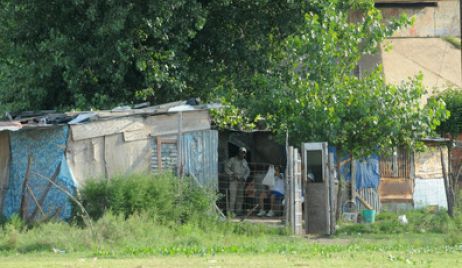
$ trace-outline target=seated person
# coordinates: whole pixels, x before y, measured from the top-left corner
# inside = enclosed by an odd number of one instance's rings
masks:
[[[246,184],[245,186],[244,193],[244,208],[247,212],[247,213],[251,211],[254,207],[256,203],[256,194],[255,181],[252,177]]]
[[[279,171],[279,167],[275,167],[274,178],[274,184],[271,188],[271,191],[265,191],[260,194],[259,198],[259,202],[260,210],[257,216],[262,216],[267,215],[265,216],[271,217],[275,216],[275,212],[278,208],[284,197],[284,192],[285,194],[284,187],[285,189],[284,181]],[[268,198],[268,193],[270,198],[270,209],[267,214],[265,210],[264,203],[265,199]]]

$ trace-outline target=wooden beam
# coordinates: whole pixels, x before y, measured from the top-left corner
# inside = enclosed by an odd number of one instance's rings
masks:
[[[372,210],[373,208],[368,202],[359,195],[357,193],[356,198],[358,198],[358,201],[359,199],[361,203],[368,209]]]

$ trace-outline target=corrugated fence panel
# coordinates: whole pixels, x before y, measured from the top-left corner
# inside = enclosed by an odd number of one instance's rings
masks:
[[[185,133],[182,138],[183,172],[186,175],[191,175],[197,178],[201,185],[218,189],[218,131],[214,130],[203,130],[205,131],[200,131]]]

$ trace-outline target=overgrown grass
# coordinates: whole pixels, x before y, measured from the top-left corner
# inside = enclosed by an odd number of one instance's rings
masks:
[[[214,213],[212,204],[216,201],[217,196],[213,191],[199,187],[193,180],[189,178],[179,179],[171,174],[163,174],[159,175],[133,175],[113,178],[110,180],[94,180],[87,183],[81,191],[81,199],[84,206],[92,218],[96,220],[103,216],[106,212],[110,211],[114,214],[118,215],[122,215],[126,218],[132,215],[142,213],[153,219],[164,224],[175,223],[186,223],[195,218],[210,218],[216,217],[216,213]]]
[[[4,224],[0,233],[0,254],[35,253],[53,252],[67,254],[79,254],[109,257],[165,255],[210,255],[226,253],[253,254],[284,254],[328,257],[332,254],[347,252],[393,252],[397,251],[440,252],[459,252],[462,241],[461,228],[461,218],[450,219],[444,211],[420,210],[406,213],[409,220],[409,225],[400,225],[397,220],[397,214],[380,213],[375,224],[344,225],[340,227],[337,238],[332,239],[308,239],[304,237],[293,237],[285,228],[242,222],[238,223],[222,219],[214,212],[212,205],[216,195],[197,186],[188,179],[181,181],[170,175],[161,176],[133,176],[101,182],[93,182],[86,185],[82,192],[82,199],[93,220],[92,228],[86,227],[76,222],[49,222],[30,227],[26,226],[19,217],[13,217]]]
[[[180,180],[171,174],[157,175],[137,175],[115,178],[108,181],[91,181],[81,190],[81,201],[93,220],[92,228],[83,225],[79,220],[79,213],[75,213],[74,220],[69,223],[63,222],[49,222],[30,227],[26,226],[19,217],[14,216],[3,225],[3,230],[0,234],[0,252],[48,252],[53,251],[62,252],[90,252],[95,255],[103,256],[153,254],[167,255],[174,254],[199,254],[225,252],[257,251],[261,249],[255,239],[266,241],[276,239],[284,239],[288,234],[286,229],[246,223],[234,223],[218,216],[213,205],[217,197],[215,193],[197,186],[195,182],[187,178]],[[273,243],[266,242],[271,249]]]
[[[408,235],[396,234],[361,235],[355,234],[339,239],[309,239],[289,236],[281,229],[246,223],[234,223],[227,221],[207,222],[191,221],[185,224],[173,225],[164,225],[154,220],[147,214],[132,215],[126,218],[122,215],[118,216],[109,212],[102,216],[94,225],[93,234],[89,229],[62,222],[46,223],[27,229],[16,222],[10,222],[4,226],[0,236],[0,251],[2,255],[9,255],[19,253],[38,253],[55,252],[65,254],[78,254],[105,257],[195,255],[236,254],[276,254],[316,256],[328,257],[334,254],[345,252],[357,253],[362,252],[410,251],[417,252],[456,252],[460,251],[458,244],[448,245],[445,234],[412,234]]]

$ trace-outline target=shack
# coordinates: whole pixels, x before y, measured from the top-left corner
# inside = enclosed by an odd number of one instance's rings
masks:
[[[408,152],[405,150],[396,150],[393,156],[381,159],[380,163],[381,181],[378,189],[382,206],[386,209],[391,210],[405,210],[430,206],[447,208],[447,200],[444,179],[445,181],[443,169],[448,173],[448,139],[427,139],[424,141],[429,149],[423,152]]]
[[[72,208],[69,199],[87,180],[108,178],[133,173],[159,172],[171,169],[175,174],[192,176],[203,186],[218,188],[218,131],[211,129],[211,121],[209,113],[210,105],[190,105],[184,101],[166,104],[138,109],[120,108],[109,111],[87,112],[74,112],[59,114],[47,111],[36,114],[22,114],[0,124],[0,207],[4,216],[8,217],[16,213],[29,220],[36,220],[54,217],[65,219],[70,217]]]

